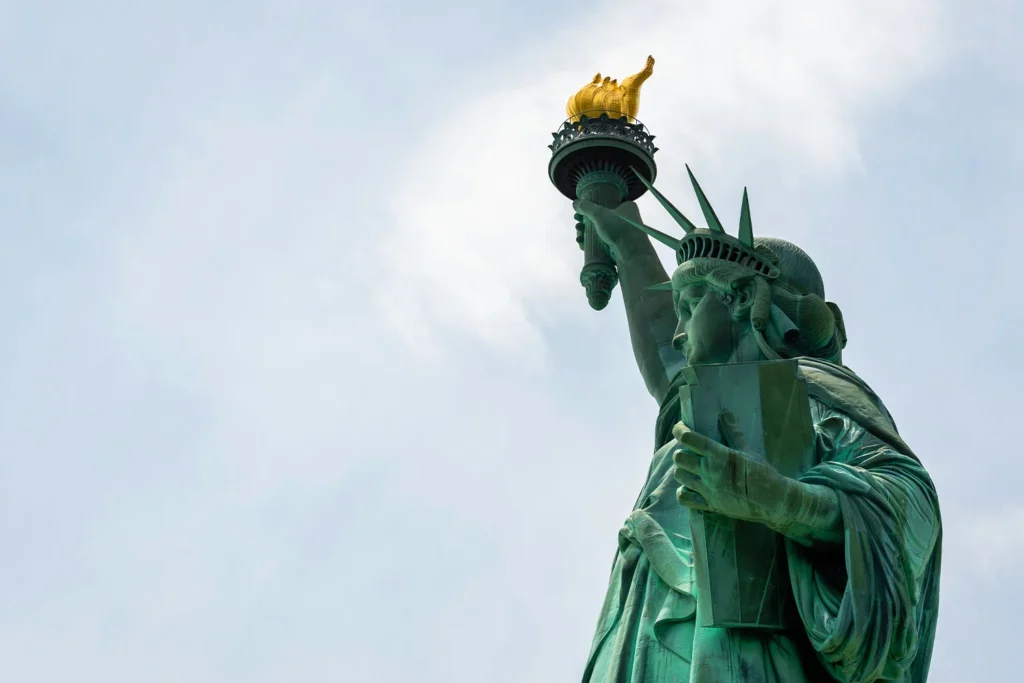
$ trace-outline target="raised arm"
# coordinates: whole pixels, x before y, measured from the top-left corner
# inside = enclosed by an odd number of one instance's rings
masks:
[[[585,216],[593,220],[602,239],[608,245],[617,266],[633,351],[638,367],[650,394],[660,404],[665,397],[672,377],[684,361],[682,354],[673,348],[671,342],[677,322],[670,291],[647,289],[652,285],[666,282],[669,278],[648,237],[621,219],[622,214],[638,223],[642,221],[635,202],[625,202],[613,211],[582,199],[574,203],[578,218]],[[579,224],[577,241],[581,241],[583,232]]]

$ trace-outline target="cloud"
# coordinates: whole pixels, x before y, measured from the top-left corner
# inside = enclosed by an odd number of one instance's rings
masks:
[[[645,87],[641,115],[659,138],[662,182],[686,210],[697,212],[680,181],[683,161],[691,161],[725,219],[737,209],[741,184],[750,183],[757,231],[774,209],[751,179],[782,178],[803,198],[806,182],[857,168],[857,131],[868,115],[933,66],[941,41],[933,8],[921,2],[773,3],[608,5],[555,30],[532,19],[534,40],[501,64],[446,62],[431,51],[438,31],[469,31],[445,19],[409,30],[374,13],[371,21],[404,49],[360,81],[365,54],[338,40],[328,7],[237,15],[175,5],[176,21],[102,22],[109,35],[82,34],[67,60],[49,60],[36,32],[19,29],[24,45],[6,61],[21,65],[7,91],[53,144],[49,165],[9,158],[7,296],[18,301],[5,344],[3,541],[13,549],[0,577],[14,589],[0,640],[11,670],[33,680],[296,680],[364,671],[371,680],[435,680],[560,681],[579,674],[604,590],[616,533],[647,468],[653,409],[631,364],[622,322],[585,307],[569,207],[545,179],[548,133],[559,124],[566,96],[598,70],[620,76],[639,68],[648,52],[659,58],[655,76]],[[978,418],[947,400],[949,413],[917,420],[921,455],[959,457],[953,443],[979,444]],[[915,347],[919,376],[891,373],[916,406],[922,393],[949,397],[949,371],[936,371],[950,347],[937,344],[933,364]],[[996,569],[1020,552],[1019,508],[1010,508],[978,549]],[[418,50],[462,80],[458,86],[402,82]],[[412,346],[458,360],[425,369],[380,324],[384,312]],[[405,128],[393,92],[428,102],[428,128]],[[547,348],[545,328],[565,319],[573,329]],[[539,362],[554,360],[545,375],[522,373],[522,359]],[[947,533],[947,549],[973,534],[974,522]],[[956,370],[961,393],[981,378]],[[941,299],[963,314],[977,301]],[[996,650],[990,639],[975,651],[974,661]],[[906,345],[884,357],[907,364]],[[1013,386],[1006,385],[1005,411],[1012,417]],[[951,128],[966,120],[947,106]],[[893,343],[879,314],[879,339]],[[996,335],[980,318],[977,335]],[[959,604],[951,589],[942,609]]]
[[[436,338],[443,330],[470,335],[498,352],[536,360],[544,358],[543,323],[559,318],[587,320],[583,292],[575,281],[581,259],[573,239],[571,206],[546,180],[549,133],[560,125],[566,98],[597,71],[621,78],[639,69],[648,52],[657,58],[654,77],[643,88],[639,118],[658,136],[663,187],[677,177],[688,160],[706,183],[735,189],[737,206],[744,173],[755,167],[770,168],[793,185],[813,177],[841,172],[858,164],[857,127],[866,114],[934,66],[940,46],[939,20],[933,5],[925,1],[751,2],[632,3],[628,16],[617,3],[589,9],[585,17],[574,16],[570,27],[550,33],[486,74],[478,74],[479,86],[439,93],[443,113],[397,170],[392,206],[396,228],[384,243],[393,269],[381,297],[394,322],[416,319],[419,340],[429,331]]]
[[[973,510],[959,517],[945,518],[944,545],[956,549],[949,563],[957,574],[967,574],[991,580],[1018,576],[1024,559],[1024,505],[1017,503],[1007,503],[1000,508],[986,511]]]

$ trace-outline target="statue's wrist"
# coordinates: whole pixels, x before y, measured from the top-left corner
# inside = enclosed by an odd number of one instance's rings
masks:
[[[779,533],[805,545],[826,544],[841,543],[843,536],[842,522],[837,493],[827,486],[813,485],[783,477],[785,481],[781,498],[782,504],[774,511],[769,526]]]
[[[650,259],[658,260],[658,256],[648,238],[644,235],[632,236],[621,238],[612,249],[614,259],[617,265],[624,268],[628,268],[636,266],[641,267],[644,262]]]

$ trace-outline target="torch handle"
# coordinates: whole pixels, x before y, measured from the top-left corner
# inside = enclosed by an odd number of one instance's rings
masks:
[[[589,218],[584,218],[584,265],[581,271],[580,280],[586,291],[588,301],[593,310],[601,310],[607,306],[612,292],[618,280],[618,274],[613,260],[608,252],[606,245],[601,240],[593,223]]]
[[[589,304],[595,310],[601,310],[607,306],[612,292],[618,281],[618,273],[608,247],[600,238],[595,225],[591,219],[584,217],[584,263],[580,276],[580,280],[586,291]],[[584,175],[577,184],[577,196],[581,199],[586,199],[606,208],[615,209],[622,201],[626,192],[626,186],[618,174],[606,172],[591,172]]]

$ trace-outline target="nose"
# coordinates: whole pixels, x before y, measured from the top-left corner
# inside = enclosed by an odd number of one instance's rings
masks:
[[[688,338],[688,334],[685,332],[680,332],[673,337],[672,341],[672,345],[675,350],[680,352],[683,351],[683,347]]]

